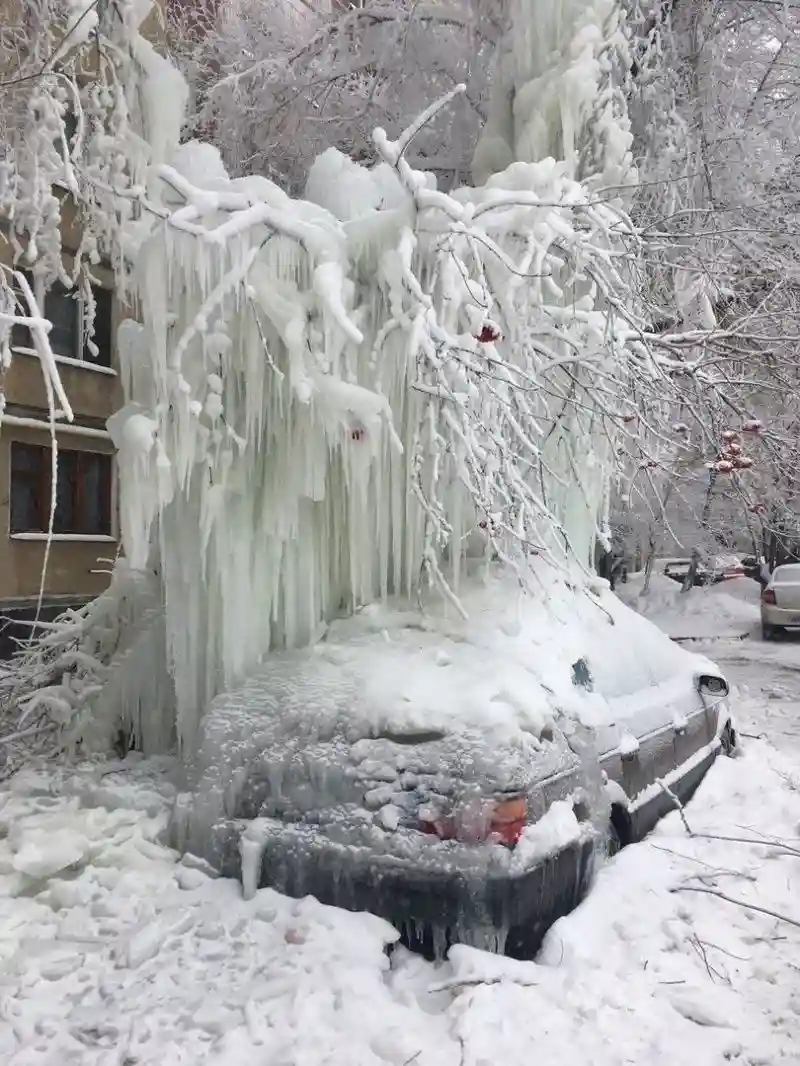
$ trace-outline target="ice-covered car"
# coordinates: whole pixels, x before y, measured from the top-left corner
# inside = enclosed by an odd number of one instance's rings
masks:
[[[709,565],[711,583],[734,580],[745,576],[745,568],[742,559],[735,555],[718,555],[711,558]]]
[[[470,618],[374,606],[333,627],[313,649],[273,655],[241,688],[217,698],[205,718],[192,791],[179,798],[174,821],[176,846],[201,854],[226,874],[241,877],[246,895],[265,885],[298,898],[309,893],[329,904],[377,913],[403,931],[407,943],[435,954],[455,940],[528,958],[553,920],[572,909],[586,891],[597,855],[642,836],[679,798],[689,798],[721,748],[731,750],[736,739],[726,701],[727,685],[713,665],[682,650],[616,599],[603,582],[585,591],[553,583],[542,600],[523,597],[513,583],[499,578],[462,595]]]
[[[692,564],[692,559],[676,559],[662,560],[663,572],[665,576],[680,584],[685,582]],[[698,562],[695,567],[693,582],[694,586],[701,586],[709,583],[710,574],[707,566],[702,562]]]

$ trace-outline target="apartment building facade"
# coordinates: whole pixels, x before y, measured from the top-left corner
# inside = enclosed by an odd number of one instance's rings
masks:
[[[53,456],[47,396],[41,366],[26,329],[17,327],[11,337],[12,361],[2,378],[5,407],[0,425],[0,619],[19,621],[34,618],[42,592],[42,618],[51,617],[69,605],[80,605],[100,593],[107,585],[118,542],[114,449],[104,423],[122,402],[114,340],[119,314],[110,267],[99,265],[93,270],[98,284],[92,287],[94,321],[93,342],[87,343],[85,332],[86,301],[73,289],[54,284],[44,297],[44,313],[52,325],[50,339],[58,370],[74,413],[74,421],[56,420],[57,460],[54,487]],[[64,256],[67,269],[80,240],[69,199],[65,196],[62,206]],[[11,266],[11,249],[0,233],[0,261]],[[0,656],[9,652],[9,628],[0,637]],[[55,504],[50,534],[51,503],[55,486]]]
[[[107,587],[118,547],[117,477],[113,445],[105,421],[123,404],[116,345],[117,326],[126,313],[114,295],[111,265],[93,265],[92,308],[88,308],[80,293],[56,284],[44,295],[43,313],[51,323],[50,342],[74,417],[71,423],[60,417],[55,423],[58,458],[54,477],[48,403],[42,368],[25,329],[16,328],[11,337],[12,363],[0,372],[0,384],[5,403],[0,423],[0,659],[14,649],[14,637],[31,633],[26,623],[38,615],[43,621],[95,597]],[[0,0],[0,72],[11,85],[20,73],[27,33],[28,8],[18,0]],[[65,188],[53,188],[59,199],[64,263],[68,276],[81,239],[75,208]],[[159,49],[163,46],[166,0],[155,0],[139,31]],[[81,61],[81,79],[94,80],[98,74],[96,49],[90,48]],[[0,265],[12,267],[13,252],[0,217]],[[113,6],[103,1],[96,6],[101,18],[117,18]],[[91,343],[86,342],[86,315],[90,310],[94,318]]]

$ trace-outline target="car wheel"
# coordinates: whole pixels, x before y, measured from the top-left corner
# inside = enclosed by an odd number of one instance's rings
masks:
[[[613,805],[611,811],[608,826],[606,841],[606,853],[608,857],[613,857],[630,841],[630,832],[626,814],[620,805]]]
[[[737,751],[737,735],[735,730],[730,721],[728,721],[725,726],[720,735],[720,740],[723,753],[729,757],[733,757]]]
[[[765,641],[771,641],[775,640],[777,632],[776,627],[766,623],[762,623],[762,639]]]
[[[622,848],[622,842],[618,830],[611,819],[608,826],[608,832],[606,844],[606,855],[610,858],[616,855]]]

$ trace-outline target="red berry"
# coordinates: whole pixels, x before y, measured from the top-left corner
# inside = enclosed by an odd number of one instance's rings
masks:
[[[493,343],[500,339],[501,335],[500,331],[491,323],[485,323],[482,327],[480,332],[475,339],[482,343]]]

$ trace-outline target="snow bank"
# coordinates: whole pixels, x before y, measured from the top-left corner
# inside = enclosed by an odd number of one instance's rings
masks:
[[[644,574],[633,574],[627,584],[618,586],[617,593],[622,600],[674,638],[698,639],[745,635],[753,631],[760,621],[760,585],[749,578],[737,578],[710,586],[692,588],[686,593],[681,593],[681,586],[663,575],[652,574],[648,594],[642,594]]]

